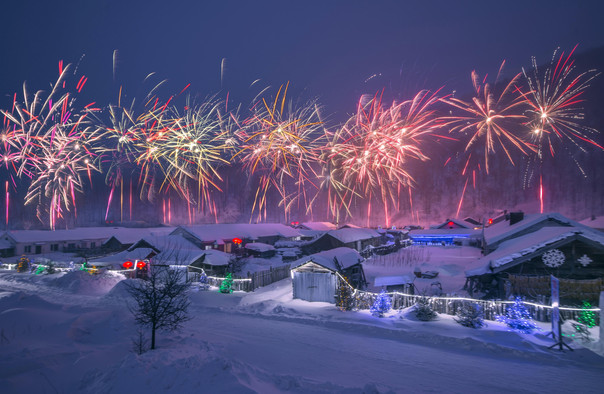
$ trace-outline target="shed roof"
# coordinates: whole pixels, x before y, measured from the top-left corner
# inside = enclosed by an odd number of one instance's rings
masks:
[[[327,234],[335,238],[344,243],[348,243],[353,242],[360,240],[365,240],[369,239],[378,238],[382,236],[376,230],[365,228],[340,228],[340,229],[327,232]]]
[[[413,283],[413,279],[406,275],[400,275],[398,276],[380,276],[375,278],[374,285],[376,287],[391,286],[396,285],[409,284]]]
[[[340,247],[325,251],[319,252],[302,258],[295,261],[291,264],[291,268],[293,269],[312,261],[320,265],[333,271],[338,271],[341,269],[345,269],[360,263],[364,260],[357,251],[353,249],[345,247]]]
[[[259,252],[265,252],[273,250],[275,250],[275,248],[271,245],[263,243],[248,243],[244,246],[246,249],[253,250]]]

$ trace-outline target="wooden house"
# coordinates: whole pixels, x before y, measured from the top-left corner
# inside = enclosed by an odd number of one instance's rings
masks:
[[[594,230],[587,230],[583,227],[551,226],[553,227],[542,227],[530,233],[506,240],[498,244],[498,248],[479,260],[483,264],[478,268],[466,272],[466,288],[471,295],[478,293],[484,294],[486,298],[507,298],[511,295],[520,295],[531,298],[540,297],[549,297],[551,290],[549,284],[551,274],[560,279],[564,285],[561,289],[560,299],[568,303],[577,303],[583,299],[596,300],[603,289],[602,285],[604,278],[604,236]]]
[[[567,218],[560,214],[556,213],[532,214],[526,215],[522,212],[511,212],[504,217],[507,218],[484,229],[483,238],[483,253],[486,255],[498,249],[499,245],[506,241],[536,232],[538,230],[545,227],[565,227],[569,228],[573,227],[586,230],[592,230],[591,228]]]
[[[338,284],[337,273],[346,278],[353,287],[358,288],[365,288],[366,282],[362,264],[363,259],[358,252],[349,248],[341,247],[307,256],[291,264],[293,293],[293,297],[309,301],[334,303]]]
[[[359,252],[366,250],[370,246],[374,247],[381,245],[384,241],[384,236],[375,230],[366,228],[353,228],[347,227],[336,230],[329,231],[318,238],[302,247],[305,253],[310,254],[337,248],[344,247],[354,249]]]
[[[285,240],[300,240],[300,233],[298,230],[286,225],[274,223],[254,224],[225,224],[180,226],[170,234],[182,236],[202,249],[208,250],[213,249],[228,253],[233,253],[238,249],[242,248],[244,244],[258,242],[273,245],[278,241]]]

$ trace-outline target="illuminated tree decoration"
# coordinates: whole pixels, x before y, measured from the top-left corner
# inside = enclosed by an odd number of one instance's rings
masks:
[[[382,290],[371,307],[370,311],[372,315],[380,318],[391,309],[391,300],[390,298],[383,289]]]
[[[348,282],[347,278],[344,277],[339,279],[339,286],[336,292],[336,304],[339,309],[343,311],[349,311],[353,310],[354,306],[354,301],[353,294],[354,290]]]
[[[587,267],[593,260],[590,258],[585,254],[583,256],[578,259],[578,261],[583,267]]]
[[[542,257],[543,263],[547,266],[552,268],[556,268],[562,265],[565,261],[565,257],[563,252],[557,249],[553,249],[543,253]]]
[[[30,260],[24,255],[22,255],[17,266],[17,270],[19,273],[23,273],[28,271],[30,267],[29,266]]]
[[[590,328],[594,327],[596,324],[596,316],[595,312],[591,310],[593,306],[587,301],[583,301],[582,305],[582,309],[577,320],[580,323]]]
[[[233,292],[232,285],[233,281],[231,273],[228,273],[225,278],[222,282],[220,286],[219,291],[222,293],[231,293]]]
[[[532,316],[524,303],[520,297],[516,297],[513,305],[507,308],[506,307],[505,315],[497,315],[496,320],[504,323],[514,331],[524,333],[530,333],[538,327],[532,320]]]

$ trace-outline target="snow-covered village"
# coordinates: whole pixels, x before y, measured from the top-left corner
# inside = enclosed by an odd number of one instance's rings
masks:
[[[0,97],[0,393],[7,393],[508,393],[600,393],[604,391],[604,116],[604,24],[604,3],[594,0],[572,4],[566,1],[451,2],[277,1],[137,2],[54,0],[46,2],[10,2],[0,29],[4,44]]]

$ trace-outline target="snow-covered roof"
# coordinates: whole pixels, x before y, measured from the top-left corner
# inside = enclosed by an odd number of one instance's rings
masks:
[[[544,221],[551,220],[563,226],[582,228],[587,230],[591,230],[590,228],[570,219],[569,219],[558,213],[548,213],[544,214],[525,214],[523,220],[511,225],[508,220],[497,223],[485,228],[484,233],[486,244],[493,244],[514,236],[514,234],[521,232]]]
[[[273,250],[275,250],[275,248],[271,245],[263,243],[247,243],[245,246],[246,249],[253,250],[259,252],[265,252]]]
[[[54,242],[78,241],[87,240],[105,240],[114,237],[123,243],[132,243],[146,235],[155,234],[167,234],[175,229],[172,227],[136,228],[114,227],[81,227],[72,229],[49,231],[51,230],[13,230],[3,233],[2,238],[6,234],[14,239],[17,243]]]
[[[338,229],[336,225],[330,222],[305,222],[300,225],[308,230],[323,231],[327,231],[334,230]]]
[[[339,269],[345,269],[363,261],[363,259],[357,251],[353,249],[345,247],[340,247],[333,249],[313,254],[294,261],[291,265],[292,269],[300,266],[312,261],[320,265],[333,271],[339,271]]]
[[[584,228],[568,227],[544,227],[534,232],[502,242],[495,251],[479,259],[483,264],[478,268],[472,270],[466,271],[466,276],[474,276],[499,271],[509,264],[522,257],[535,252],[557,242],[571,237],[578,236],[600,244],[604,247],[604,235],[598,233],[594,230],[585,230]]]
[[[203,252],[204,257],[202,261],[204,265],[205,264],[215,266],[224,266],[228,265],[232,257],[227,253],[217,250],[211,249],[213,250],[207,250]]]
[[[260,237],[277,236],[285,238],[291,238],[300,236],[300,232],[292,227],[277,223],[247,224],[238,223],[236,224],[222,224],[204,225],[182,226],[180,228],[194,236],[202,242],[216,242],[220,245],[225,240],[232,240],[233,238],[248,239],[256,239]]]
[[[138,248],[131,251],[128,250],[102,257],[89,260],[89,264],[93,265],[96,263],[104,263],[113,265],[117,268],[121,266],[124,262],[129,261],[144,260],[151,254],[156,252],[150,248]]]
[[[340,228],[340,229],[327,232],[326,233],[344,243],[354,242],[358,240],[363,240],[382,237],[376,230],[365,228]]]
[[[442,223],[430,226],[430,228],[436,229],[443,228],[448,228],[450,222],[451,222],[460,227],[468,229],[473,229],[474,225],[468,222],[462,220],[454,219],[448,219]]]
[[[374,285],[375,287],[392,286],[394,285],[409,284],[413,283],[413,279],[406,275],[400,275],[398,276],[380,276],[375,278]]]
[[[136,241],[128,250],[133,250],[141,246],[149,245],[154,248],[160,251],[171,250],[185,250],[200,251],[201,249],[191,242],[178,235],[169,235],[153,236],[154,235],[144,237]]]
[[[597,229],[604,229],[604,216],[598,216],[596,217],[590,217],[583,220],[579,222],[579,223],[592,228]]]
[[[477,230],[464,228],[444,229],[438,229],[433,229],[411,230],[408,234],[410,238],[419,237],[425,237],[430,235],[439,236],[446,236],[453,237],[458,236],[461,238],[466,238],[472,236],[478,236],[481,234],[481,230]]]

